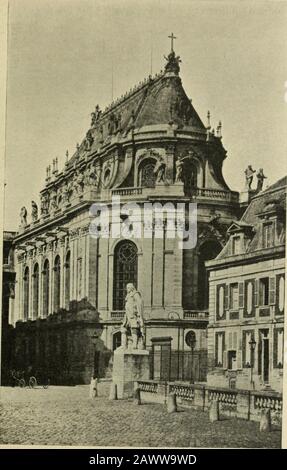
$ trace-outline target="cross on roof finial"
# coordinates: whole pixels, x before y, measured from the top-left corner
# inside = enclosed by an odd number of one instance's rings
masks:
[[[170,36],[167,37],[171,39],[171,52],[175,51],[174,50],[173,47],[173,43],[174,39],[177,39],[174,35],[172,32]]]

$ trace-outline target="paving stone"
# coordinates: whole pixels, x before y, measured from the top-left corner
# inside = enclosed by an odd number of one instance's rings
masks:
[[[99,396],[91,400],[89,396],[89,386],[66,387],[54,386],[47,389],[39,388],[33,390],[1,387],[0,420],[1,418],[0,444],[52,445],[107,446],[121,447],[125,446],[138,447],[193,447],[195,442],[198,447],[222,447],[279,448],[281,444],[281,433],[278,428],[267,434],[259,433],[259,423],[250,422],[243,420],[227,419],[210,424],[208,414],[197,410],[181,409],[179,413],[168,414],[164,406],[160,404],[143,403],[140,407],[134,404],[132,400],[109,401],[109,383],[105,382],[98,385]]]

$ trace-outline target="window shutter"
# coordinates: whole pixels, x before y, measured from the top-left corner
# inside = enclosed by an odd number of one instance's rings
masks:
[[[227,367],[227,351],[224,350],[223,353],[223,369],[226,369]]]
[[[274,329],[274,335],[273,352],[273,367],[275,368],[277,367],[277,363],[278,345],[278,329]]]
[[[254,301],[255,307],[259,305],[259,281],[257,280],[255,280],[254,297]]]
[[[239,284],[239,308],[243,308],[244,306],[244,284],[245,283],[241,282]]]
[[[220,318],[219,317],[219,298],[220,286],[219,284],[216,288],[216,319]]]
[[[229,309],[229,286],[227,285],[225,285],[225,294],[224,307],[225,311]]]
[[[269,280],[269,303],[270,305],[274,305],[275,303],[275,277],[270,277]]]

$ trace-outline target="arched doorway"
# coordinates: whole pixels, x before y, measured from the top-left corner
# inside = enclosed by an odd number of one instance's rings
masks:
[[[207,270],[205,266],[205,262],[209,260],[214,259],[218,255],[222,248],[221,244],[216,240],[208,240],[203,243],[200,247],[198,253],[198,293],[197,304],[199,309],[207,309],[209,304],[209,275]]]
[[[113,310],[124,310],[125,306],[126,286],[127,283],[132,283],[137,287],[138,264],[137,253],[137,249],[136,244],[129,240],[125,240],[118,243],[115,248],[114,255],[114,265],[113,296]]]

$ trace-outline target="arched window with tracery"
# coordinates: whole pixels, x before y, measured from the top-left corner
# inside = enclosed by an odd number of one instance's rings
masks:
[[[42,274],[42,278],[43,280],[42,284],[43,288],[43,316],[46,317],[49,313],[49,295],[50,275],[50,268],[49,261],[46,259],[44,263]]]
[[[53,269],[54,273],[53,294],[54,303],[53,308],[54,306],[54,312],[58,311],[60,307],[60,285],[61,265],[60,257],[61,256],[57,255],[54,262],[54,267]]]
[[[137,249],[136,244],[129,240],[125,240],[117,244],[114,253],[114,271],[113,294],[113,310],[124,310],[125,306],[126,286],[127,283],[132,283],[137,287],[138,262]]]
[[[39,311],[39,266],[37,262],[34,267],[33,274],[33,280],[32,284],[33,286],[32,290],[33,296],[33,319],[35,319],[38,317]]]
[[[155,187],[156,177],[154,173],[155,164],[156,164],[155,160],[151,158],[150,158],[143,160],[139,166],[139,178],[138,185],[142,187],[147,187],[151,188]]]
[[[68,252],[66,256],[65,265],[65,307],[67,311],[69,309],[70,295],[70,252]]]
[[[23,310],[24,316],[24,320],[28,320],[29,314],[29,269],[30,268],[26,267],[24,272],[23,283],[23,287],[24,295],[23,300],[24,306],[23,304],[24,309]]]

